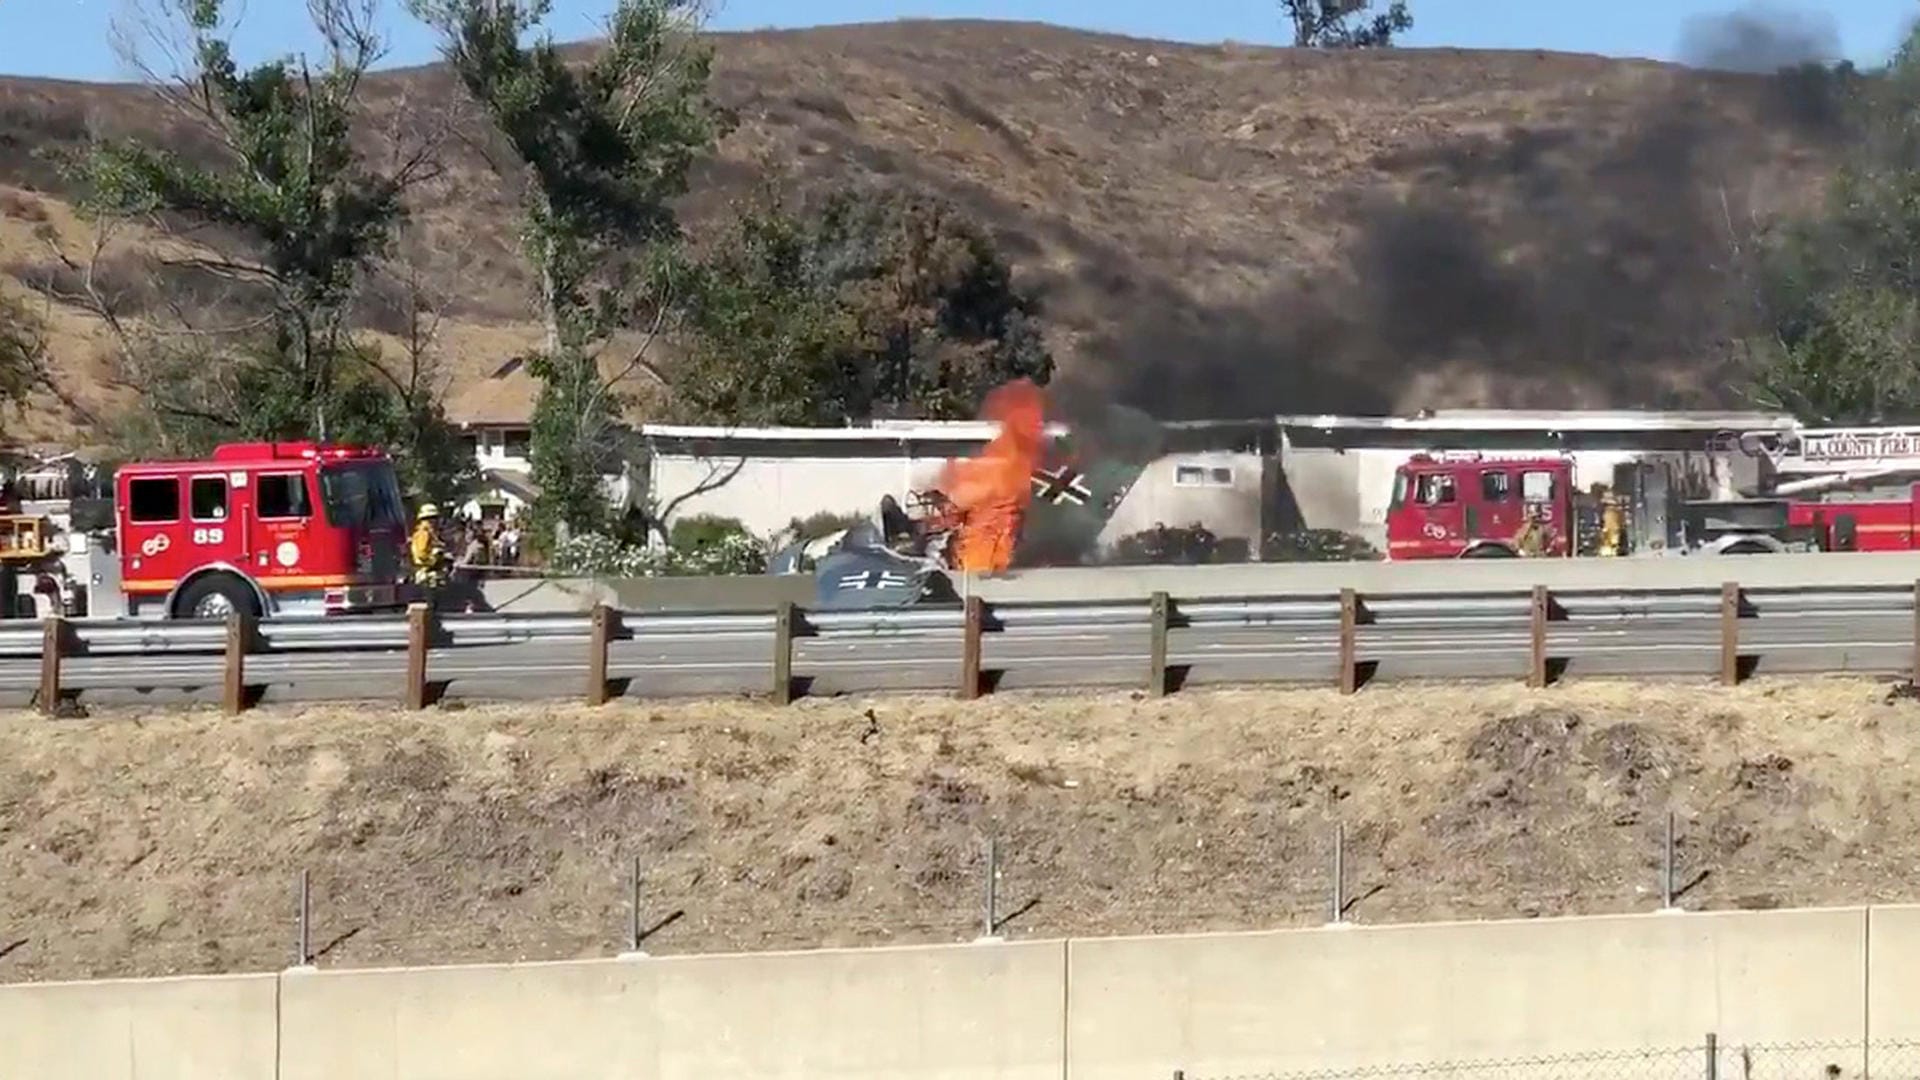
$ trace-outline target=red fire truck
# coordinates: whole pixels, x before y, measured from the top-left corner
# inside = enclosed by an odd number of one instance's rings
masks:
[[[28,504],[0,521],[0,550],[21,580],[18,592],[35,594],[37,614],[65,613],[144,618],[219,618],[234,610],[255,615],[344,613],[392,608],[405,602],[407,515],[392,461],[379,450],[308,443],[245,443],[219,446],[206,460],[138,463],[122,467],[113,478],[111,530],[88,528],[77,499],[58,509]]]
[[[1729,440],[1770,461],[1767,491],[1748,498],[1685,498],[1670,469],[1656,461],[1617,466],[1607,491],[1582,492],[1575,488],[1572,459],[1561,456],[1490,457],[1476,452],[1415,454],[1398,469],[1386,521],[1389,559],[1705,553],[1740,554],[1802,550],[1915,550],[1920,543],[1920,432],[1900,428],[1797,432],[1781,447],[1764,447],[1744,439]]]

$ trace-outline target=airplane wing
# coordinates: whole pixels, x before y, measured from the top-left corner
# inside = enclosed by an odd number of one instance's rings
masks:
[[[1094,550],[1099,534],[1143,470],[1144,465],[1106,458],[1080,462],[1064,457],[1035,471],[1032,478],[1033,499],[1028,508],[1015,561],[1022,566],[1069,565],[1085,562]]]
[[[898,557],[882,549],[842,549],[820,560],[817,570],[816,610],[865,610],[908,606],[919,602],[928,592],[935,570],[930,564]]]

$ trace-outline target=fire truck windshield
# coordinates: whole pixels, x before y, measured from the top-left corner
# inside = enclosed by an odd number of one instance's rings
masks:
[[[327,520],[336,528],[404,526],[406,513],[392,465],[384,460],[323,466],[319,473]]]

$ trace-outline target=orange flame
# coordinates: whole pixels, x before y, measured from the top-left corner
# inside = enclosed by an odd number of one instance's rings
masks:
[[[1000,424],[999,432],[977,457],[948,461],[938,484],[958,522],[954,551],[954,567],[965,572],[994,573],[1009,569],[1023,514],[1032,498],[1031,478],[1044,453],[1044,394],[1031,380],[1021,379],[995,388],[983,403],[982,418]]]

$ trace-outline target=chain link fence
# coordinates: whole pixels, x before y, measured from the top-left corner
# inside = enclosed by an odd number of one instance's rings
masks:
[[[1218,1073],[1179,1069],[1172,1072],[1174,1080],[1473,1080],[1870,1080],[1920,1080],[1920,1041],[1899,1040],[1756,1043],[1727,1043],[1710,1034],[1698,1045],[1674,1048],[1592,1052],[1532,1057],[1494,1058],[1470,1061],[1379,1064],[1346,1068],[1257,1072]]]

